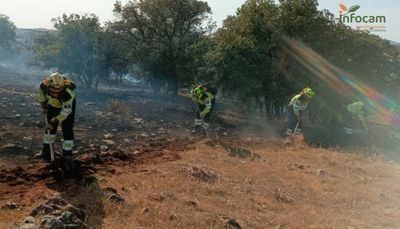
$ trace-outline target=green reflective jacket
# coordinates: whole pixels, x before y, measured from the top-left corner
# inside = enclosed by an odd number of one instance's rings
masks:
[[[212,106],[212,102],[214,98],[214,94],[213,96],[212,93],[208,92],[204,92],[200,97],[192,96],[192,100],[198,105],[206,106],[204,107],[206,108],[202,111],[205,113],[207,113],[211,110]]]

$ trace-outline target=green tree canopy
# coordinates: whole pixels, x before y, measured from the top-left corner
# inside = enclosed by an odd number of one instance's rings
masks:
[[[10,20],[8,16],[0,14],[0,58],[4,58],[4,55],[5,57],[7,51],[11,50],[12,47],[16,40],[16,31],[15,33],[16,28],[13,22],[11,21]]]
[[[117,39],[125,43],[127,55],[136,68],[145,78],[149,80],[156,92],[158,91],[161,85],[166,83],[172,90],[176,96],[179,82],[184,83],[188,78],[185,71],[182,70],[188,63],[192,59],[188,55],[187,49],[198,42],[209,29],[205,24],[206,20],[209,19],[210,8],[206,2],[194,0],[144,0],[142,1],[132,1],[123,6],[120,1],[115,4],[114,11],[119,18],[116,22],[111,24],[110,28],[114,33]]]
[[[224,22],[222,27],[212,37],[212,49],[206,54],[207,68],[213,70],[214,74],[220,85],[226,93],[250,106],[259,108],[261,103],[267,110],[273,105],[285,105],[293,94],[298,93],[304,86],[310,86],[316,90],[317,96],[315,103],[321,114],[336,114],[343,101],[340,97],[347,98],[349,102],[355,95],[365,93],[359,87],[379,89],[381,93],[387,96],[394,95],[400,85],[400,79],[398,75],[400,71],[399,53],[386,41],[365,31],[354,30],[336,20],[332,14],[325,10],[318,10],[318,4],[316,0],[282,0],[278,3],[270,0],[249,0],[238,9],[235,16],[228,17]]]
[[[75,14],[63,15],[64,16],[53,19],[54,27],[58,30],[55,32],[50,32],[44,37],[38,38],[35,50],[36,56],[48,66],[59,68],[59,71],[71,74],[85,87],[91,87],[95,80],[98,80],[103,77],[107,76],[109,71],[105,56],[105,50],[106,46],[104,32],[100,25],[98,18],[94,15],[81,15]]]

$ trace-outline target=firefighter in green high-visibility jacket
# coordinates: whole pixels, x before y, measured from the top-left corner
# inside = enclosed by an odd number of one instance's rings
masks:
[[[208,129],[210,125],[210,122],[211,112],[215,103],[215,98],[216,90],[215,93],[213,87],[207,87],[203,85],[201,85],[196,87],[192,90],[192,100],[196,103],[197,107],[195,115],[195,126],[193,132],[193,133],[198,134],[196,133],[201,133],[202,126],[202,124],[204,129]]]
[[[45,161],[50,162],[50,144],[54,143],[56,135],[57,127],[61,123],[63,134],[63,156],[72,156],[72,149],[74,145],[74,134],[73,130],[75,113],[76,102],[74,90],[77,86],[70,79],[57,72],[55,72],[46,79],[41,82],[40,86],[38,99],[41,105],[42,112],[47,115],[47,121],[48,125],[46,131],[50,131],[50,134],[45,134],[42,151],[42,156]]]
[[[345,127],[344,128],[346,133],[349,134],[353,134],[354,130],[354,129],[368,131],[368,127],[366,122],[366,118],[372,113],[372,105],[362,101],[356,101],[346,106],[346,108],[343,117],[344,115],[344,123]]]
[[[311,88],[307,87],[306,87],[298,94],[291,99],[288,106],[288,126],[286,130],[286,135],[291,136],[294,134],[300,134],[302,131],[302,114],[304,110],[308,107],[310,100],[314,98],[315,94],[313,90]]]

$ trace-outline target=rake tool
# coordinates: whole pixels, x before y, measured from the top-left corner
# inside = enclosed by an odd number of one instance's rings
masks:
[[[208,131],[205,125],[204,119],[202,117],[201,121],[202,119],[202,126],[206,134],[206,136],[208,139],[209,140],[210,140],[209,136]]]
[[[300,120],[298,120],[295,128],[293,132],[291,137],[294,137],[297,131],[299,124]]]

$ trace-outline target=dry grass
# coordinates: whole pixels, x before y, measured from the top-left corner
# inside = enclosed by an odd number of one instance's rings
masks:
[[[218,180],[218,176],[213,172],[205,168],[203,168],[196,166],[182,166],[180,170],[180,171],[190,177],[192,177],[197,180],[205,182],[212,183],[216,182]]]
[[[119,100],[115,99],[111,99],[106,102],[106,108],[115,115],[120,115],[128,112],[127,108],[125,104]]]
[[[290,147],[283,150],[278,147],[253,149],[262,158],[254,160],[229,157],[227,152],[217,148],[211,148],[205,145],[198,145],[196,150],[184,153],[181,160],[156,165],[146,165],[146,172],[124,174],[112,179],[107,180],[107,184],[120,189],[131,205],[119,207],[104,219],[104,228],[134,228],[138,227],[163,228],[222,228],[226,217],[234,219],[245,228],[264,228],[277,227],[300,228],[345,228],[349,227],[360,228],[394,228],[400,224],[400,184],[396,183],[400,175],[400,168],[396,165],[392,165],[375,158],[367,158],[357,155],[345,154],[319,149]],[[211,168],[219,177],[218,182],[209,183],[193,178],[191,174],[197,174],[198,169],[187,168]],[[126,219],[121,223],[120,217]]]
[[[117,118],[119,122],[123,122],[125,125],[129,125],[133,123],[134,119],[134,117],[131,111],[127,105],[119,100],[115,99],[111,99],[106,102],[106,109],[110,112]]]
[[[119,168],[124,173],[117,175],[110,175],[104,178],[99,177],[100,181],[82,188],[73,195],[63,197],[76,206],[84,206],[88,216],[87,223],[96,228],[223,228],[225,223],[235,220],[244,228],[396,228],[400,223],[400,168],[398,164],[388,163],[378,158],[321,149],[310,148],[304,145],[288,147],[266,141],[265,145],[259,143],[256,148],[248,149],[261,156],[257,158],[247,158],[231,157],[228,152],[221,147],[211,147],[201,143],[197,144],[194,149],[181,154],[180,160],[161,162],[133,167],[128,166]],[[126,201],[120,204],[106,201],[100,191],[105,187],[113,187]],[[4,211],[0,211],[1,223],[0,228],[4,228],[4,220],[12,221],[23,216],[11,217]]]
[[[63,193],[62,197],[69,203],[77,207],[82,209],[86,214],[86,223],[90,226],[94,228],[101,228],[103,222],[103,218],[105,214],[105,208],[104,206],[106,201],[99,183],[97,180],[96,180],[89,184],[90,185],[83,186],[76,190],[69,192],[67,191]]]

